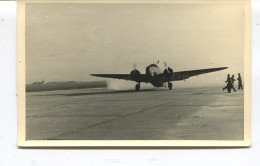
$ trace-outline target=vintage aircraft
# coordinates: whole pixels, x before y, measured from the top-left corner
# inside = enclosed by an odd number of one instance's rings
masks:
[[[157,64],[152,64],[146,67],[146,74],[141,74],[134,66],[134,70],[131,71],[130,74],[90,74],[93,76],[109,78],[120,79],[129,80],[137,82],[136,87],[135,85],[135,90],[138,91],[140,90],[140,84],[141,82],[150,83],[154,86],[157,87],[163,87],[164,83],[168,82],[168,87],[171,91],[172,85],[171,81],[176,81],[188,79],[190,77],[212,72],[223,70],[229,68],[227,67],[212,68],[195,70],[184,71],[174,72],[172,68],[168,67],[165,61],[164,65],[165,63],[165,68],[163,72],[162,71],[158,66],[159,60]]]

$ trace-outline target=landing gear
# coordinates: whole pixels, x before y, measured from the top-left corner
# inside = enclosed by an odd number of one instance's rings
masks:
[[[171,82],[168,82],[168,86],[169,90],[172,90],[172,86],[173,86]]]
[[[136,83],[135,90],[138,91],[140,90],[140,83],[138,83],[137,85]]]

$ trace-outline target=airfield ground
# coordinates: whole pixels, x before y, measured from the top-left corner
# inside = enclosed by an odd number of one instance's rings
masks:
[[[243,91],[239,91],[230,94],[223,92],[221,87],[215,88],[181,88],[170,91],[166,89],[153,89],[136,92],[132,90],[124,90],[90,89],[70,90],[26,93],[26,139],[29,140],[126,140],[243,140],[244,108]]]

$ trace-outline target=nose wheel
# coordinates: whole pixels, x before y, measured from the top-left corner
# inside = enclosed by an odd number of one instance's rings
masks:
[[[170,82],[168,82],[168,86],[169,90],[173,90],[172,89],[173,84]]]
[[[136,83],[135,90],[135,91],[139,91],[140,89],[140,83],[138,83],[137,85]]]

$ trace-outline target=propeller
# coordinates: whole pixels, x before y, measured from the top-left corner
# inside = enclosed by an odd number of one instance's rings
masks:
[[[135,63],[133,63],[133,69],[130,73],[130,74],[134,81],[135,80],[137,82],[141,82],[141,73],[135,68],[137,68],[137,64]]]
[[[167,68],[167,62],[165,60],[164,64],[166,70]]]
[[[136,70],[137,66],[137,64],[135,63],[133,63],[133,69]]]

